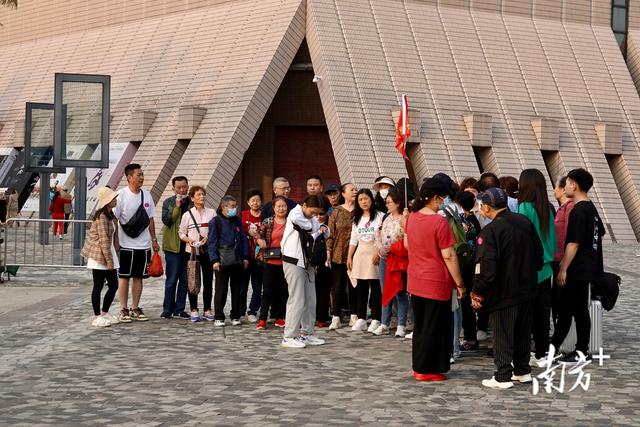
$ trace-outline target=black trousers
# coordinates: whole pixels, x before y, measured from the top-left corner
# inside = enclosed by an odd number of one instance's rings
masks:
[[[533,303],[533,315],[532,332],[535,345],[535,354],[536,358],[540,358],[544,357],[549,347],[550,317],[551,304],[550,297],[551,278],[543,281],[538,284],[538,294]]]
[[[315,285],[316,289],[316,321],[327,322],[329,319],[330,296],[332,287],[332,270],[326,266],[317,267]]]
[[[230,316],[232,320],[240,319],[241,315],[240,308],[240,301],[242,281],[243,265],[221,267],[219,272],[215,272],[214,316],[216,320],[225,320],[224,308],[226,303],[229,287],[231,288],[231,309]]]
[[[332,303],[331,314],[334,316],[341,316],[341,311],[344,306],[346,306],[345,299],[348,295],[348,305],[350,314],[357,314],[357,290],[352,286],[348,277],[346,264],[340,264],[332,263],[331,272],[332,270],[332,295],[331,293]]]
[[[382,293],[379,280],[366,280],[358,279],[356,288],[357,294],[357,314],[359,319],[367,319],[367,311],[369,299],[369,290],[371,290],[371,316],[373,320],[381,321],[382,301]]]
[[[558,349],[568,334],[571,324],[571,319],[574,318],[576,325],[576,350],[579,350],[586,354],[587,353],[590,339],[591,321],[589,311],[589,281],[579,281],[567,279],[566,285],[559,290],[559,309],[556,327],[551,341],[555,348]]]
[[[559,272],[559,261],[553,261],[552,264],[553,276],[553,280],[552,287],[550,293],[551,316],[554,327],[554,331],[557,324],[557,320],[559,311],[560,288],[557,283],[557,276]]]
[[[282,265],[276,265],[266,264],[264,268],[263,275],[262,295],[261,300],[260,315],[259,319],[267,321],[269,310],[271,307],[271,314],[274,319],[285,319],[286,311],[286,305],[288,297],[288,287],[285,279]]]
[[[92,269],[93,282],[93,286],[91,298],[93,310],[95,315],[100,315],[101,313],[100,300],[101,294],[105,281],[107,282],[108,289],[105,295],[102,307],[102,312],[108,312],[109,309],[115,297],[118,287],[118,283],[117,270],[106,270]]]
[[[531,370],[529,365],[530,355],[530,341],[532,325],[533,307],[533,302],[529,301],[518,305],[512,306],[492,312],[490,317],[493,330],[493,338],[494,362],[496,369],[494,376],[498,382],[510,382],[512,374],[519,375],[529,374]]]
[[[463,279],[466,291],[465,296],[460,302],[462,311],[462,327],[464,331],[464,337],[465,341],[476,341],[477,323],[477,317],[471,305],[471,300],[470,296],[473,286],[473,281],[475,269],[475,264],[471,267],[463,271]]]
[[[202,283],[203,307],[204,311],[210,311],[213,293],[213,280],[214,272],[212,263],[209,260],[208,256],[203,257],[199,257]],[[188,297],[191,310],[198,310],[198,295],[194,295],[188,292]]]
[[[412,364],[414,372],[422,374],[444,373],[450,370],[452,316],[451,311],[451,300],[441,301],[412,295],[411,299],[413,307],[414,319],[414,324],[412,344]]]

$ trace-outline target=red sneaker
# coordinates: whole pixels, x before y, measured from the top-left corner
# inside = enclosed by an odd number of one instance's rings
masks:
[[[264,330],[266,327],[266,321],[262,320],[259,320],[256,327],[257,330]]]
[[[315,327],[318,328],[326,328],[328,326],[326,322],[322,321],[316,321]]]
[[[282,319],[276,319],[274,323],[277,327],[284,328],[285,326],[285,321]]]
[[[416,381],[442,381],[447,380],[447,377],[443,374],[421,374],[414,371],[413,375]]]

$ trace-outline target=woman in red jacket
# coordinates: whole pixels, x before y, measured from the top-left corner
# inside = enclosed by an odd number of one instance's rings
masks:
[[[62,197],[59,191],[55,191],[53,199],[50,205],[49,210],[54,220],[65,220],[65,210],[64,208],[66,204],[70,204],[72,200]],[[63,238],[63,221],[54,221],[53,235],[59,234],[59,239],[62,240]]]

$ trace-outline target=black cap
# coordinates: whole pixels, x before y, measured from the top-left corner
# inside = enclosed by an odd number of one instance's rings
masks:
[[[454,184],[454,181],[446,174],[441,172],[434,175],[433,175],[432,179],[437,179],[444,183],[450,193],[453,188]]]
[[[340,192],[340,186],[336,184],[330,184],[324,192],[326,194],[334,192]]]
[[[505,191],[499,188],[495,188],[490,188],[479,194],[479,198],[483,204],[487,204],[495,209],[500,209],[508,207],[508,197]]]

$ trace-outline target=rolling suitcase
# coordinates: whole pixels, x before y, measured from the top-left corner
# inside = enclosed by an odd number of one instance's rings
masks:
[[[603,309],[599,300],[590,300],[589,310],[591,321],[591,328],[589,346],[589,351],[592,353],[598,353],[601,346],[603,346],[602,333],[602,317]],[[571,327],[569,333],[560,347],[560,351],[567,353],[574,351],[577,339],[575,325],[575,320],[572,319]]]

